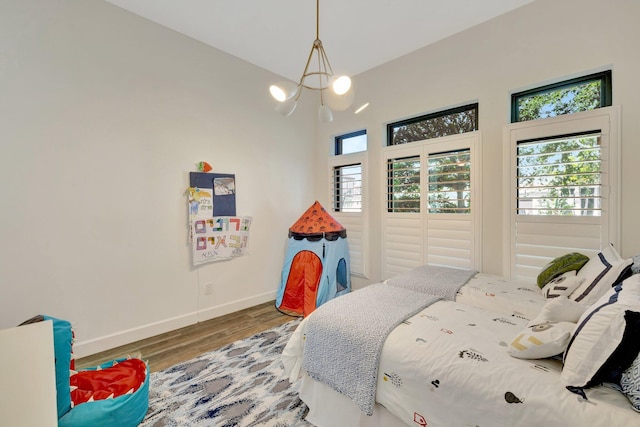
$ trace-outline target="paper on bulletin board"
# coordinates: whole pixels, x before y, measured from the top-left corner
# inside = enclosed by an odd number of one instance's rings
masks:
[[[193,264],[194,266],[206,263],[231,259],[244,255],[248,253],[248,240],[252,217],[223,216],[223,217],[197,218],[192,223],[191,233],[193,236],[192,246],[193,250]]]
[[[198,219],[210,219],[213,215],[213,198],[212,189],[203,189],[191,187],[187,189],[189,212],[189,223],[190,229],[189,238],[189,242],[193,242],[193,223]]]
[[[213,209],[212,216],[236,216],[236,195],[235,174],[190,172],[189,177],[189,187],[196,188],[212,193],[213,197]]]

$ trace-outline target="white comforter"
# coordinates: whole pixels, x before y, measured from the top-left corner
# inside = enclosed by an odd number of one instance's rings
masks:
[[[457,293],[455,301],[496,312],[502,313],[525,319],[531,320],[537,316],[546,301],[536,283],[527,283],[483,273],[477,273]]]
[[[440,301],[432,305],[395,329],[386,341],[380,363],[376,400],[408,425],[422,425],[431,427],[476,426],[614,426],[640,425],[640,415],[634,412],[625,396],[619,392],[602,386],[586,390],[588,401],[566,390],[559,378],[561,367],[560,361],[548,359],[524,360],[512,358],[507,352],[507,344],[524,328],[526,321],[493,313],[457,303]]]
[[[602,386],[587,390],[588,401],[566,390],[559,379],[560,362],[549,359],[535,360],[513,359],[507,352],[507,345],[525,325],[527,320],[508,314],[499,314],[456,302],[439,301],[407,320],[392,331],[384,344],[378,372],[376,401],[409,426],[447,427],[464,426],[492,427],[497,426],[628,426],[640,424],[640,415],[633,411],[627,399],[619,392]],[[302,375],[301,365],[304,343],[305,319],[296,331],[283,352],[283,361],[292,383]]]
[[[474,273],[469,270],[463,270],[447,267],[423,265],[387,280],[386,283],[420,292],[443,296],[445,300],[453,300],[477,307],[484,308],[490,311],[503,313],[531,320],[537,316],[545,302],[542,292],[535,283],[530,283],[483,273],[476,273],[469,279],[464,281],[464,285],[455,289],[459,292],[449,295],[448,291],[442,295],[433,289],[437,287],[437,279],[434,284],[434,272],[440,277],[450,275],[456,275]]]

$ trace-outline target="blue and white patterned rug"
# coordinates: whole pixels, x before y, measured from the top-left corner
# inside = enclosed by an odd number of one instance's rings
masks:
[[[307,407],[298,397],[297,389],[290,383],[284,374],[280,356],[291,334],[300,322],[296,320],[242,340],[165,370],[151,374],[149,410],[141,425],[145,427],[160,427],[169,426],[238,427],[262,426],[275,427],[304,427],[312,425],[303,420]]]

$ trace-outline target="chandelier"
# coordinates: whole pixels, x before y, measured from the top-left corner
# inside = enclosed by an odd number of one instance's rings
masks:
[[[331,122],[333,118],[333,110],[342,111],[350,107],[354,98],[354,93],[350,77],[343,75],[335,76],[319,36],[319,0],[316,0],[316,38],[313,43],[302,76],[297,84],[290,81],[279,82],[270,86],[270,92],[272,96],[278,103],[276,111],[286,117],[292,114],[302,93],[303,89],[307,89],[319,92],[320,98],[320,105],[318,113],[319,120],[323,122]]]

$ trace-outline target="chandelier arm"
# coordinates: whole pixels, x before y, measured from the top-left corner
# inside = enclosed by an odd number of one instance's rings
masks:
[[[315,44],[314,46],[312,46],[312,47],[307,60],[303,73],[300,79],[299,86],[303,86],[305,78],[309,75],[308,70],[310,64],[311,58],[312,60],[314,50],[316,50]]]
[[[333,71],[330,62],[326,53],[322,45],[323,44],[320,44],[319,49],[319,53],[322,57],[323,62],[325,66],[325,72],[326,72],[328,76],[333,76]]]
[[[320,20],[319,15],[319,0],[316,0],[316,37],[308,56],[303,73],[298,83],[296,93],[293,99],[293,108],[295,108],[295,104],[301,96],[303,89],[307,89],[320,91],[320,97],[321,107],[319,113],[320,120],[324,122],[329,122],[333,120],[333,115],[330,106],[325,104],[325,97],[330,103],[332,99],[328,94],[322,93],[329,88],[331,80],[333,76],[333,71],[330,62],[319,37],[319,24]],[[317,71],[309,71],[314,52],[317,56]],[[286,110],[282,109],[281,114],[288,116],[294,109]],[[314,87],[316,75],[318,79],[318,86]],[[311,83],[307,83],[307,77],[313,77],[310,81]]]
[[[324,63],[322,59],[322,55],[321,53],[322,49],[322,45],[320,44],[316,45],[317,55],[317,68],[319,71],[318,75],[317,73],[318,79],[318,86],[320,89],[324,88],[323,77],[326,73],[326,68],[323,67]],[[321,99],[321,105],[323,104],[322,91],[323,90],[320,91]]]

